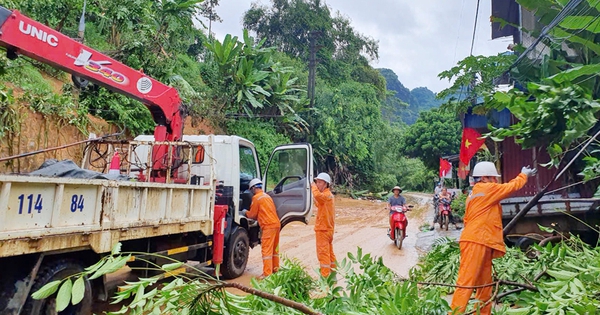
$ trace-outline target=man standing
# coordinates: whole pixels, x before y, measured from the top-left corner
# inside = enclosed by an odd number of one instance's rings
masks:
[[[255,178],[250,181],[249,185],[249,189],[253,194],[250,210],[244,210],[243,213],[248,218],[253,219],[257,219],[262,232],[261,241],[261,250],[263,262],[263,272],[259,279],[263,279],[279,269],[279,249],[280,223],[273,200],[270,196],[263,192],[262,187],[262,180]]]
[[[334,197],[330,190],[331,179],[329,175],[325,173],[320,173],[315,179],[315,183],[311,185],[314,201],[318,210],[316,218],[315,227],[317,254],[320,265],[320,274],[324,277],[328,277],[331,273],[331,269],[336,267],[336,258],[334,253],[332,244],[333,240],[335,211],[334,208]]]
[[[520,174],[516,178],[505,184],[499,184],[497,178],[500,176],[492,162],[480,162],[473,168],[473,177],[479,178],[466,202],[466,210],[464,218],[464,230],[460,239],[460,264],[457,282],[457,286],[478,286],[492,283],[492,260],[504,256],[506,251],[503,239],[502,220],[502,209],[499,202],[521,188],[526,184],[528,178],[536,174],[537,170],[527,167],[523,167]],[[460,313],[464,312],[472,293],[473,289],[457,288],[454,294],[450,309],[456,310]],[[491,297],[493,285],[476,289],[475,298],[485,304]],[[485,315],[491,314],[491,302],[480,308],[480,314]]]

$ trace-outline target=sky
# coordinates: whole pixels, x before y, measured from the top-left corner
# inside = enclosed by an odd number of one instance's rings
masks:
[[[437,76],[440,72],[451,69],[456,63],[469,55],[476,12],[477,0],[323,0],[335,15],[335,11],[348,18],[356,31],[372,38],[379,42],[379,59],[371,62],[371,66],[378,68],[388,68],[394,71],[403,85],[410,89],[424,86],[437,93],[451,85],[447,80],[440,80]],[[212,29],[218,39],[222,39],[227,34],[242,36],[242,16],[255,2],[264,5],[271,5],[269,0],[221,0],[216,10],[223,23],[213,22]],[[491,39],[490,17],[491,13],[491,1],[480,1],[479,14],[473,54],[486,56],[504,52],[513,38]]]

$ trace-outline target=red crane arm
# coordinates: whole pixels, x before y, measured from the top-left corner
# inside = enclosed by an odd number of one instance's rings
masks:
[[[16,10],[12,11],[0,6],[0,45],[6,48],[9,55],[21,54],[31,58],[51,65],[64,71],[83,78],[114,91],[131,97],[145,104],[150,110],[157,125],[154,133],[156,141],[177,141],[181,140],[183,125],[183,119],[181,115],[181,100],[176,90],[146,75],[141,71],[135,70],[51,28],[33,20],[25,16]]]

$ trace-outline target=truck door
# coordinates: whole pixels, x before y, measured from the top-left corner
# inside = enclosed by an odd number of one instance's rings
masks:
[[[312,181],[313,171],[313,156],[311,144],[294,144],[292,145],[284,145],[276,147],[269,159],[263,179],[265,190],[273,199],[280,219],[282,228],[287,224],[296,221],[308,223],[312,210],[312,193],[310,187]]]

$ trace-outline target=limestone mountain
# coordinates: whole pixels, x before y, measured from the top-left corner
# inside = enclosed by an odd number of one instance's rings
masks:
[[[418,87],[412,90],[405,87],[400,81],[395,73],[391,69],[381,68],[379,71],[386,80],[386,86],[389,92],[384,108],[381,110],[385,117],[389,117],[390,122],[403,122],[409,125],[414,123],[418,117],[419,112],[429,110],[440,106],[442,102],[435,98],[435,93],[430,90],[426,87]]]

